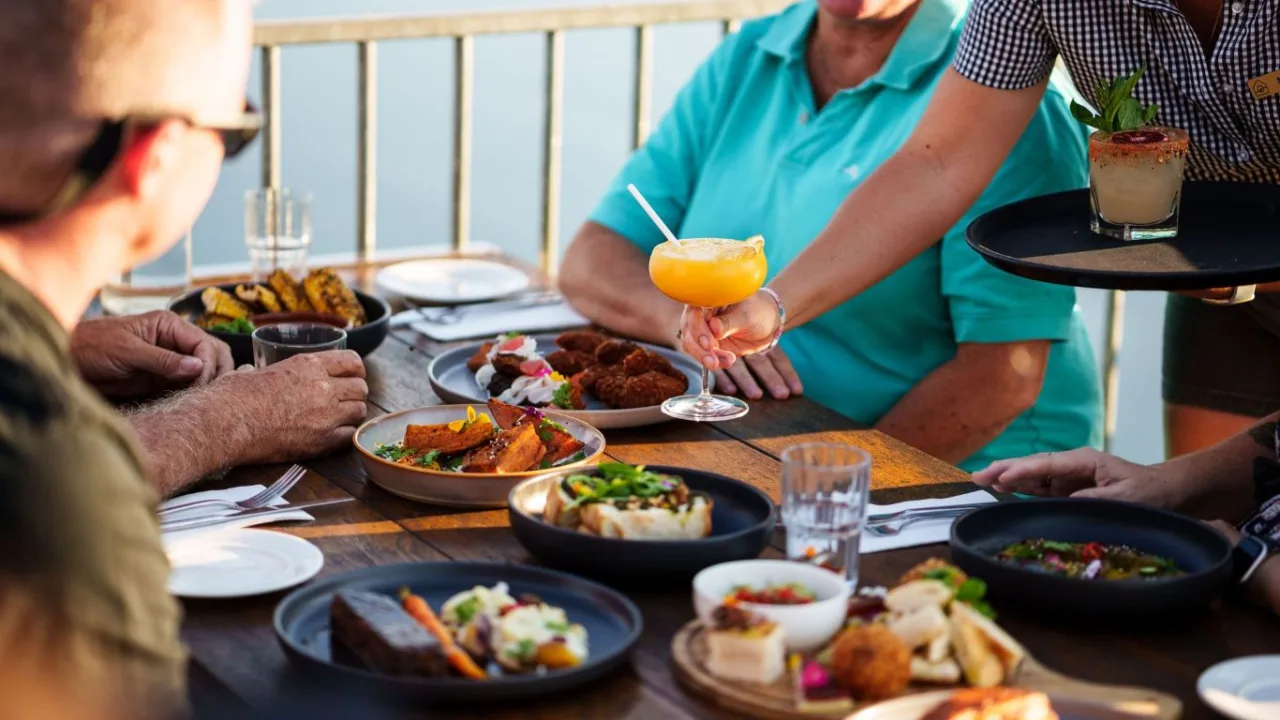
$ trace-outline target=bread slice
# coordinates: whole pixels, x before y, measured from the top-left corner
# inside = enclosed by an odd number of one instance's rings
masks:
[[[767,685],[776,681],[784,674],[786,654],[783,631],[776,623],[764,623],[745,630],[734,629],[710,630],[706,633],[709,652],[706,667],[712,675],[728,680]]]
[[[957,602],[952,604],[951,610],[953,622],[957,616],[962,617],[982,636],[990,652],[996,656],[1002,667],[1006,678],[1010,678],[1016,674],[1027,655],[1026,650],[1011,636],[992,620],[978,612],[965,603]]]
[[[596,503],[585,506],[581,511],[581,523],[594,534],[601,536],[628,539],[664,540],[697,539],[709,536],[712,528],[712,500],[702,495],[690,496],[690,502],[675,510],[663,508],[622,508],[606,503]]]

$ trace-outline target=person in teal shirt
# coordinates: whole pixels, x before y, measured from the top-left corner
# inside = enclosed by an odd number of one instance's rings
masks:
[[[772,16],[747,23],[722,42],[678,95],[671,110],[625,165],[566,253],[560,277],[561,288],[580,313],[619,333],[671,345],[681,308],[657,291],[647,277],[647,254],[664,239],[625,188],[633,182],[679,237],[763,237],[771,275],[787,265],[820,232],[847,195],[898,150],[920,119],[957,46],[967,4],[961,0],[806,0]],[[875,286],[799,328],[789,328],[777,350],[742,361],[717,378],[721,388],[758,398],[765,389],[779,399],[801,391],[822,404],[971,471],[1003,458],[1100,444],[1101,394],[1096,362],[1071,288],[1031,282],[994,269],[966,245],[964,231],[973,218],[992,208],[1033,196],[1083,187],[1087,183],[1086,134],[1067,109],[1068,90],[1051,88],[1022,137],[971,212],[935,244]]]

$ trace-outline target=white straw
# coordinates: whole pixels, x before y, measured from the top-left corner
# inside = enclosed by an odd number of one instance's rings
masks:
[[[661,219],[639,191],[634,184],[628,184],[627,188],[651,219],[657,226],[668,241],[674,244],[679,244],[679,241],[672,232]]]

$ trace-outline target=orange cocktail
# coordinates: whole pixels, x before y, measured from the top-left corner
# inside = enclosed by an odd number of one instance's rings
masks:
[[[674,300],[695,308],[715,308],[731,305],[747,299],[763,286],[767,270],[767,264],[763,250],[763,239],[758,236],[745,241],[711,238],[681,240],[677,245],[667,241],[654,249],[650,258],[649,268],[652,281],[666,295]]]
[[[758,236],[745,241],[713,238],[701,238],[662,243],[652,251],[649,266],[651,279],[659,290],[672,299],[707,313],[710,309],[736,304],[749,298],[763,287],[767,272],[767,263],[763,249],[763,238]],[[669,399],[662,406],[663,412],[675,418],[696,421],[714,421],[731,419],[747,414],[747,404],[738,398],[711,395],[709,391],[709,370],[702,366],[702,391],[697,395],[687,395]]]

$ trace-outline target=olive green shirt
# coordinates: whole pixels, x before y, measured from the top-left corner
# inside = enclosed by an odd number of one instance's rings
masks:
[[[0,271],[0,480],[8,496],[8,512],[16,514],[25,530],[27,562],[37,567],[15,569],[43,589],[45,610],[66,624],[65,647],[74,664],[67,670],[85,678],[102,678],[107,690],[157,713],[166,705],[181,706],[185,679],[185,652],[179,639],[180,607],[166,589],[169,568],[156,517],[157,498],[149,481],[145,462],[125,421],[79,378],[68,350],[68,335],[45,307],[14,279]],[[0,592],[0,624],[15,620],[4,614],[22,610],[7,606]],[[0,559],[0,567],[14,574],[14,564]]]

